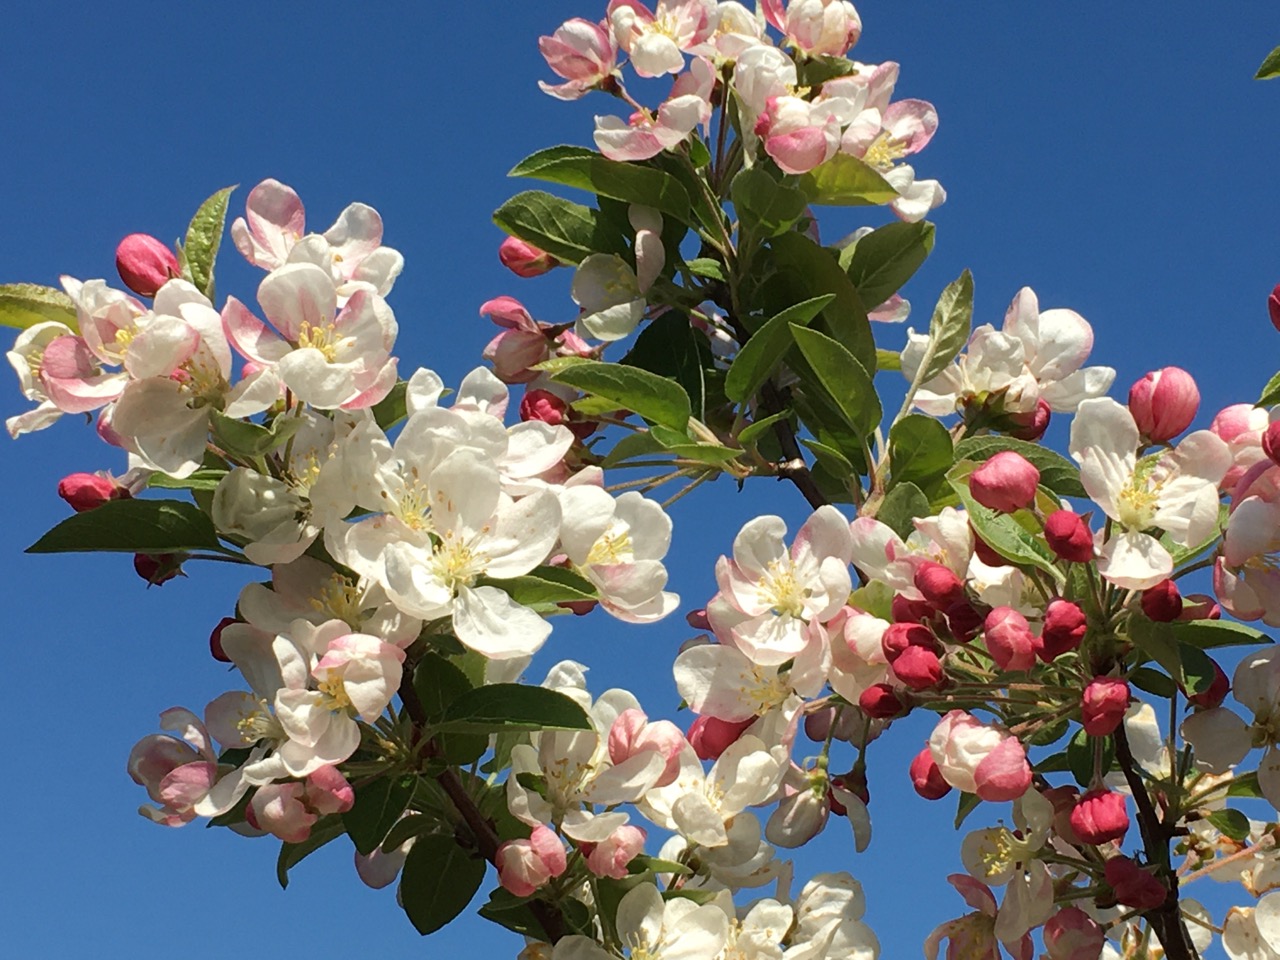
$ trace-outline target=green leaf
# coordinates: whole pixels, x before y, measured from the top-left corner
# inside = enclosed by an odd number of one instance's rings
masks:
[[[1114,759],[1114,743],[1111,737],[1101,738],[1090,737],[1081,729],[1074,734],[1067,747],[1067,760],[1069,768],[1078,784],[1087,789],[1092,783],[1094,770],[1095,744],[1100,738],[1103,742],[1101,760],[1101,769],[1103,773],[1109,771]]]
[[[828,80],[853,74],[856,69],[855,63],[845,58],[827,55],[820,55],[816,57],[800,59],[796,66],[797,72],[797,85],[801,87],[817,87]]]
[[[580,147],[563,145],[544,149],[527,157],[510,170],[509,176],[531,178],[587,190],[598,195],[626,202],[652,207],[685,223],[696,225],[691,218],[689,193],[677,180],[662,171],[641,165],[609,160],[595,151]]]
[[[672,380],[682,388],[689,397],[693,415],[703,420],[707,404],[707,387],[705,371],[713,367],[715,362],[705,335],[693,328],[686,315],[671,309],[645,326],[637,337],[632,348],[619,362],[626,366],[633,366]]]
[[[672,177],[683,186],[691,202],[693,214],[698,224],[710,236],[721,237],[726,229],[725,214],[718,201],[713,200],[705,180],[680,157],[665,151],[646,161],[646,165],[657,169]]]
[[[858,609],[879,618],[892,622],[892,602],[894,598],[894,590],[882,581],[872,580],[867,585],[857,588],[851,593],[849,603]]]
[[[504,580],[483,579],[480,583],[497,586],[509,594],[516,603],[536,609],[543,608],[554,608],[560,603],[598,600],[598,592],[592,583],[571,570],[561,567],[539,566],[526,575]]]
[[[913,482],[903,482],[894,486],[885,497],[876,513],[876,518],[885,524],[905,540],[915,529],[913,519],[930,516],[930,503],[928,498]]]
[[[1261,799],[1265,797],[1260,787],[1256,770],[1236,775],[1227,790],[1227,796],[1256,798]]]
[[[352,808],[341,815],[343,826],[360,854],[368,855],[378,848],[406,809],[413,795],[417,782],[417,777],[412,775],[382,777],[363,785],[357,790]]]
[[[510,683],[487,685],[467,692],[450,704],[436,729],[442,732],[495,733],[523,730],[533,731],[547,729],[591,729],[591,721],[581,706],[565,695],[540,687]]]
[[[202,468],[184,478],[177,478],[158,472],[152,474],[147,483],[148,489],[164,489],[214,491],[228,471],[224,469],[206,469]]]
[[[713,466],[719,466],[742,455],[743,449],[727,447],[719,444],[699,442],[680,432],[661,425],[655,425],[650,432],[654,439],[661,443],[665,451],[669,452],[682,459],[693,460]]]
[[[303,423],[302,418],[290,416],[279,416],[268,426],[228,417],[216,411],[210,411],[210,419],[213,437],[224,451],[242,459],[254,459],[264,456],[284,444],[296,433]]]
[[[1168,673],[1189,696],[1207,691],[1216,676],[1212,660],[1199,648],[1179,639],[1173,624],[1154,622],[1135,612],[1130,615],[1128,622],[1129,638],[1142,653],[1165,669]]]
[[[934,246],[935,226],[926,221],[916,223],[894,222],[878,228],[856,242],[847,271],[864,305],[874,307],[886,301],[903,286],[925,261]]]
[[[901,357],[900,353],[888,350],[878,348],[876,352],[877,356],[877,361],[876,365],[878,371],[891,371],[896,372],[901,371]]]
[[[866,436],[873,432],[879,424],[882,416],[880,401],[869,374],[853,355],[835,340],[817,331],[795,324],[791,324],[792,337],[822,386],[850,425],[861,435]]]
[[[1280,371],[1269,380],[1255,406],[1269,407],[1280,403]]]
[[[784,411],[754,421],[741,430],[736,440],[745,447],[750,446],[776,423],[794,415],[790,411]]]
[[[1177,687],[1172,678],[1161,672],[1148,667],[1139,667],[1129,675],[1128,680],[1130,684],[1156,696],[1168,699],[1176,695]]]
[[[766,309],[776,313],[793,305],[820,295],[835,294],[835,300],[821,311],[821,322],[826,331],[855,357],[868,374],[875,373],[876,347],[865,307],[835,255],[803,234],[792,231],[773,238],[769,243],[768,256],[760,258],[765,269],[772,265],[774,272],[760,289]]]
[[[627,460],[642,457],[648,458],[655,455],[661,455],[668,451],[648,431],[625,434],[614,446],[601,462],[601,466],[607,469],[622,464]]]
[[[730,366],[725,383],[726,397],[736,403],[746,402],[759,389],[773,372],[793,342],[791,324],[807,325],[836,298],[833,293],[800,302],[773,316],[754,332],[740,350]]]
[[[1070,768],[1066,751],[1061,751],[1044,758],[1035,764],[1032,770],[1036,773],[1070,772]]]
[[[1040,484],[1060,496],[1075,497],[1087,497],[1086,492],[1081,484],[1079,470],[1072,462],[1054,451],[1038,444],[999,435],[981,435],[962,439],[955,447],[955,459],[984,462],[999,452],[1010,451],[1018,453],[1034,465],[1040,471]]]
[[[639,854],[628,865],[628,872],[632,874],[642,873],[647,871],[656,874],[672,874],[680,876],[692,875],[693,871],[688,867],[677,862],[655,858],[644,854]]]
[[[68,517],[27,549],[28,553],[85,552],[101,551],[158,554],[204,549],[221,550],[215,529],[210,519],[194,505],[185,501],[146,499],[124,499],[106,502],[93,510]]]
[[[233,185],[216,192],[201,204],[188,226],[183,246],[183,250],[191,282],[211,301],[214,297],[215,265],[224,229],[230,194],[237,188]]]
[[[1166,625],[1178,641],[1200,649],[1209,649],[1230,646],[1248,646],[1274,643],[1268,635],[1257,629],[1242,623],[1226,620],[1197,620],[1195,621],[1175,621]]]
[[[404,420],[407,416],[407,381],[399,380],[392,388],[385,398],[374,406],[372,410],[377,425],[385,432]]]
[[[440,929],[460,914],[471,901],[484,879],[486,871],[485,861],[460,848],[451,836],[425,835],[416,840],[405,861],[399,887],[399,900],[405,912],[419,933],[425,935]]]
[[[972,461],[962,460],[948,474],[948,480],[965,507],[971,525],[980,538],[999,554],[1015,565],[1036,567],[1051,575],[1058,584],[1066,582],[1063,573],[1056,565],[1056,557],[1048,548],[1039,532],[1039,522],[1027,511],[1020,511],[1016,514],[999,513],[978,503],[972,496],[968,487],[968,476],[976,466]],[[1019,516],[1028,519],[1029,524],[1036,528],[1035,532],[1017,521]]]
[[[63,292],[55,288],[30,283],[0,284],[0,325],[21,329],[25,329],[40,323],[52,321],[64,324],[74,332],[78,332],[77,312],[73,300]]]
[[[434,723],[442,719],[448,707],[475,686],[461,668],[438,654],[428,652],[415,667],[413,682],[414,689],[422,705],[429,723]],[[441,754],[448,763],[463,765],[470,763],[482,756],[487,748],[489,740],[484,735],[457,733],[434,734]]]
[[[334,814],[321,819],[313,825],[307,840],[295,844],[286,842],[282,844],[277,860],[276,875],[282,890],[288,887],[288,874],[289,870],[315,851],[343,834],[344,830],[341,818]]]
[[[652,423],[660,423],[681,431],[686,429],[691,411],[689,395],[679,385],[665,378],[641,369],[608,362],[588,361],[565,368],[555,373],[552,379],[592,394],[616,402],[618,406],[629,409]]]
[[[388,832],[380,847],[384,853],[391,853],[410,839],[429,833],[438,832],[446,828],[451,836],[454,828],[443,824],[435,817],[417,813],[409,813],[400,819]]]
[[[618,227],[595,210],[563,199],[542,191],[525,191],[511,198],[493,214],[494,222],[503,230],[570,264],[576,264],[595,252],[626,254],[628,247],[625,236]]]
[[[1280,77],[1280,47],[1276,47],[1264,60],[1258,69],[1255,75],[1255,79],[1265,80]]]
[[[699,257],[687,261],[686,265],[694,275],[723,282],[728,282],[721,261],[711,258]]]
[[[1249,836],[1250,830],[1249,818],[1239,810],[1224,808],[1210,813],[1206,819],[1223,834],[1232,840],[1238,842],[1242,842]]]
[[[805,213],[807,202],[805,195],[800,190],[780,183],[760,164],[744,169],[735,176],[730,186],[730,194],[740,221],[755,238],[761,240],[776,236],[789,230]]]
[[[940,296],[931,319],[929,331],[929,342],[916,379],[917,383],[925,383],[943,371],[962,350],[970,335],[973,310],[973,279],[967,268],[958,279],[947,286]]]
[[[903,418],[892,426],[889,436],[889,454],[891,471],[890,490],[899,483],[912,482],[923,490],[933,486],[944,477],[953,464],[954,456],[951,436],[944,426],[932,417],[914,414]]]
[[[831,159],[819,165],[801,178],[800,185],[812,204],[821,205],[879,205],[888,203],[899,196],[898,192],[889,184],[879,172],[861,160],[848,154],[838,153]]]
[[[958,799],[957,812],[954,821],[954,825],[955,829],[959,829],[965,820],[982,801],[976,794],[961,792]]]
[[[842,481],[857,474],[857,469],[849,459],[836,447],[807,438],[799,438],[801,443],[816,455],[820,463],[824,464],[833,475]]]

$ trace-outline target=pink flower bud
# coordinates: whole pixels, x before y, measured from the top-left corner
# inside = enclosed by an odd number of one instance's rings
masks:
[[[895,595],[891,604],[891,615],[893,620],[898,623],[906,623],[919,624],[930,618],[934,612],[932,607],[926,600],[911,600],[899,595]]]
[[[1159,622],[1170,622],[1179,618],[1183,605],[1181,596],[1175,583],[1171,579],[1167,579],[1143,592],[1141,598],[1141,606],[1144,613],[1149,619]]]
[[[1223,670],[1216,661],[1212,661],[1215,673],[1214,679],[1208,689],[1204,692],[1186,697],[1189,703],[1200,708],[1208,709],[1220,706],[1229,691],[1231,686],[1230,681]]]
[[[116,265],[121,279],[128,288],[139,295],[150,298],[171,278],[179,276],[180,272],[175,254],[161,240],[146,234],[136,233],[125,237],[119,244],[116,251]]]
[[[871,719],[891,719],[901,716],[909,710],[909,705],[903,702],[890,684],[879,683],[866,688],[859,697],[858,705]]]
[[[225,628],[238,622],[235,618],[223,617],[211,632],[209,640],[210,651],[213,658],[219,662],[232,663],[231,659],[224,651],[221,638]]]
[[[1034,665],[1036,657],[1035,638],[1025,617],[1013,608],[1005,606],[993,609],[984,620],[984,634],[987,648],[1000,670],[1028,670]]]
[[[1083,729],[1089,736],[1101,737],[1113,733],[1123,720],[1130,700],[1130,692],[1128,684],[1120,678],[1100,676],[1089,683],[1083,692],[1081,707]]]
[[[300,782],[266,784],[258,789],[246,810],[246,819],[253,827],[270,833],[282,841],[290,843],[301,843],[309,838],[312,826],[319,818],[317,814],[307,809],[304,800],[305,784]]]
[[[1162,905],[1166,900],[1168,892],[1165,886],[1154,876],[1128,857],[1116,856],[1107,860],[1104,870],[1105,880],[1114,890],[1117,900],[1121,904],[1141,910],[1153,909]]]
[[[1280,285],[1277,285],[1271,293],[1268,299],[1268,308],[1271,321],[1275,328],[1280,332]]]
[[[913,760],[908,771],[914,788],[921,797],[930,800],[939,799],[949,793],[952,787],[944,778],[931,753],[930,748],[926,746]]]
[[[1005,423],[1001,425],[1002,430],[1013,438],[1031,442],[1038,441],[1046,431],[1051,419],[1051,408],[1045,399],[1038,399],[1036,406],[1032,411],[1005,414]]]
[[[1070,823],[1075,834],[1087,844],[1099,844],[1122,840],[1129,826],[1129,819],[1126,808],[1125,795],[1101,788],[1088,791],[1080,797],[1070,816]]]
[[[608,749],[611,762],[617,765],[639,754],[650,752],[656,752],[665,759],[665,766],[654,786],[667,786],[679,776],[680,757],[687,740],[673,723],[665,720],[649,723],[645,714],[640,709],[630,708],[618,715],[610,729],[608,737]]]
[[[964,584],[947,566],[931,561],[924,561],[916,570],[914,576],[914,584],[929,604],[939,611],[944,610],[953,604],[965,600]]]
[[[1089,562],[1093,557],[1093,535],[1085,518],[1069,510],[1063,509],[1049,515],[1045,523],[1045,539],[1051,550],[1062,559],[1074,562]]]
[[[1153,442],[1165,442],[1183,432],[1192,422],[1198,412],[1200,397],[1196,383],[1189,373],[1177,367],[1170,366],[1149,373],[1132,385],[1129,394],[1129,408],[1141,433]]]
[[[946,782],[959,789],[976,794],[984,800],[995,801],[1011,800],[1020,797],[1031,786],[1032,772],[1021,743],[1002,728],[984,723],[962,710],[953,710],[942,717],[929,739],[929,749]]]
[[[727,721],[704,715],[694,720],[687,733],[687,739],[700,760],[714,761],[754,723],[755,718],[742,721]]]
[[[833,789],[827,792],[832,803],[832,811],[842,816],[847,816],[847,805],[839,802],[838,793],[853,794],[865,804],[870,804],[869,789],[865,769],[856,769],[831,777],[830,783]]]
[[[514,236],[508,236],[499,246],[499,258],[503,265],[520,277],[529,278],[541,275],[560,265],[559,261],[544,251]]]
[[[58,495],[63,499],[78,513],[94,509],[107,501],[130,498],[131,494],[127,488],[118,484],[110,478],[100,474],[82,473],[73,473],[60,480],[58,486]]]
[[[349,782],[335,766],[326,765],[312,772],[306,779],[306,803],[311,810],[320,815],[338,814],[349,811],[354,804],[354,791]]]
[[[1045,947],[1049,960],[1098,960],[1105,942],[1105,935],[1102,929],[1088,914],[1076,907],[1068,907],[1061,910],[1045,923],[1042,933]]]
[[[686,621],[690,627],[696,630],[709,631],[712,629],[705,607],[689,612],[686,616]]]
[[[970,475],[968,483],[970,492],[977,502],[993,510],[1008,513],[1030,506],[1034,502],[1040,477],[1038,469],[1018,453],[1011,451],[1001,451],[993,456]]]
[[[1077,649],[1080,645],[1087,630],[1087,618],[1083,610],[1076,604],[1066,600],[1055,599],[1047,606],[1041,636],[1037,639],[1036,652],[1040,659],[1048,664],[1064,653]]]
[[[181,564],[184,555],[178,554],[169,554],[151,555],[138,553],[134,555],[133,564],[136,573],[151,585],[161,585],[182,573]]]
[[[943,648],[930,630],[926,627],[915,623],[893,623],[885,632],[881,640],[882,650],[891,665],[910,647],[920,647],[939,654]]]
[[[1269,424],[1262,437],[1262,445],[1264,452],[1272,462],[1280,465],[1280,420]]]
[[[535,389],[527,391],[521,401],[519,409],[520,419],[525,422],[537,420],[555,426],[565,423],[569,417],[569,406],[563,399],[548,391]]]
[[[939,656],[932,650],[926,647],[913,645],[908,647],[892,662],[891,669],[895,676],[906,686],[916,692],[937,687],[945,677]]]
[[[497,850],[495,860],[501,886],[517,897],[529,896],[551,879],[563,873],[567,865],[567,860],[562,842],[556,834],[545,826],[537,826],[527,840],[521,839],[505,842]]]
[[[642,828],[630,825],[624,825],[619,827],[605,840],[593,845],[586,857],[587,868],[596,876],[621,880],[627,876],[627,865],[637,856],[643,853],[646,834]]]
[[[947,624],[953,637],[957,642],[966,643],[972,640],[982,628],[985,618],[968,600],[963,600],[948,607],[946,611]]]
[[[1183,608],[1177,620],[1184,621],[1192,621],[1205,619],[1212,620],[1217,620],[1221,618],[1221,606],[1211,597],[1202,593],[1183,596]]]

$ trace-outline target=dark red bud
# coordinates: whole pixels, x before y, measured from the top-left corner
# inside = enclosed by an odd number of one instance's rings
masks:
[[[1280,332],[1280,285],[1277,285],[1271,293],[1268,299],[1268,308],[1271,321],[1275,328]]]
[[[939,653],[943,650],[941,645],[929,629],[919,624],[911,623],[895,623],[888,628],[882,638],[882,649],[891,665],[909,647],[916,646]]]
[[[944,672],[938,655],[927,647],[912,645],[903,650],[892,663],[891,670],[902,683],[915,692],[933,688],[939,685],[944,677]]]
[[[949,793],[952,788],[945,780],[929,748],[925,747],[913,760],[909,769],[909,774],[916,792],[922,797],[929,800],[937,800]]]
[[[866,688],[859,697],[858,706],[873,719],[892,719],[905,714],[910,708],[898,695],[890,684],[879,683]]]
[[[1085,518],[1069,510],[1057,510],[1047,518],[1045,524],[1045,539],[1049,546],[1057,556],[1065,560],[1076,562],[1089,562],[1093,557],[1093,536]]]
[[[1166,887],[1152,874],[1144,870],[1134,861],[1128,857],[1118,856],[1107,860],[1104,870],[1105,879],[1113,889],[1120,904],[1142,910],[1150,910],[1161,906],[1166,901],[1168,894]]]
[[[221,638],[223,630],[229,625],[239,622],[235,618],[223,617],[211,633],[209,640],[211,654],[215,660],[226,663],[232,662],[230,657],[226,655],[222,645]]]
[[[1230,680],[1216,661],[1211,661],[1214,668],[1214,678],[1208,689],[1201,693],[1187,696],[1188,702],[1195,706],[1206,709],[1220,706],[1224,700],[1231,687]]]
[[[922,623],[931,617],[934,611],[931,605],[925,600],[911,600],[899,595],[894,595],[891,606],[891,616],[895,622],[917,624]]]
[[[1017,439],[1033,442],[1039,440],[1046,431],[1051,419],[1051,410],[1048,403],[1042,399],[1038,399],[1036,407],[1033,411],[1006,414],[1007,425],[1004,426],[1004,431],[1010,436]]]
[[[94,509],[111,500],[130,498],[131,494],[128,489],[101,475],[88,473],[73,473],[63,478],[58,485],[58,495],[63,499],[77,512],[84,512]]]
[[[1051,662],[1062,654],[1078,648],[1084,637],[1087,630],[1087,618],[1083,610],[1076,604],[1066,600],[1056,599],[1048,605],[1041,634],[1036,643],[1036,655],[1045,663]]]
[[[134,555],[133,565],[136,573],[151,585],[160,585],[172,579],[182,573],[181,566],[184,555],[178,554],[169,554],[151,555],[139,553]]]
[[[1179,618],[1183,607],[1181,595],[1175,583],[1171,579],[1167,579],[1143,592],[1141,598],[1141,608],[1149,619],[1159,622],[1170,622]]]
[[[932,561],[924,561],[916,570],[914,576],[914,584],[924,597],[927,602],[937,610],[945,610],[950,606],[965,599],[964,584],[950,568]]]

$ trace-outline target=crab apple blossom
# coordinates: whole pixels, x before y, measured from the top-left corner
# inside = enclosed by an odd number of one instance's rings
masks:
[[[586,857],[587,868],[597,877],[609,877],[615,879],[624,879],[628,874],[627,866],[639,855],[643,853],[646,834],[644,829],[627,824],[619,827],[604,840],[591,845]]]
[[[782,0],[765,0],[762,6],[768,22],[783,33],[788,41],[808,56],[842,56],[857,42],[862,30],[861,20],[853,4],[845,0],[791,0],[784,9]]]
[[[1040,478],[1039,470],[1022,456],[1014,451],[1001,451],[993,456],[968,477],[969,491],[977,502],[993,510],[1010,513],[1029,506],[1034,502]]]
[[[1224,608],[1234,616],[1244,620],[1261,620],[1271,626],[1280,625],[1280,578],[1273,560],[1280,553],[1280,499],[1274,499],[1269,495],[1248,496],[1236,503],[1230,515],[1224,537],[1221,556],[1217,558],[1214,569],[1214,592]]]
[[[606,158],[617,161],[636,161],[649,159],[680,145],[700,126],[705,126],[711,115],[710,99],[715,80],[714,70],[704,59],[696,58],[691,62],[689,71],[676,79],[668,96],[653,114],[642,107],[625,120],[616,116],[596,116],[595,121],[594,143]]]
[[[1121,724],[1127,711],[1130,699],[1129,685],[1122,679],[1114,677],[1095,677],[1085,688],[1081,701],[1082,725],[1087,735],[1100,737],[1110,735]]]
[[[1080,797],[1070,815],[1071,826],[1076,836],[1090,844],[1101,844],[1113,841],[1121,841],[1129,826],[1129,819],[1126,809],[1126,799],[1122,794],[1099,788],[1087,792]]]
[[[149,735],[135,744],[129,756],[128,771],[134,782],[146,788],[148,795],[158,806],[141,806],[138,812],[155,822],[169,826],[178,826],[190,821],[202,812],[198,807],[209,808],[208,797],[218,779],[218,765],[207,728],[193,713],[181,708],[173,708],[161,714],[160,727],[180,735]]]
[[[117,270],[126,287],[140,296],[151,297],[170,279],[181,274],[177,259],[167,245],[151,235],[138,233],[129,235],[122,239],[116,249],[116,262]]]
[[[1271,321],[1278,331],[1280,331],[1280,283],[1272,291],[1268,298],[1268,308]]]
[[[680,771],[680,755],[686,744],[686,740],[677,727],[669,721],[649,722],[642,710],[631,708],[618,715],[608,733],[608,749],[611,762],[616,765],[624,762],[632,756],[648,751],[656,751],[664,757],[666,765],[653,786],[665,786],[674,781]]]
[[[1211,660],[1214,671],[1214,676],[1209,687],[1200,693],[1187,696],[1188,702],[1195,706],[1206,709],[1220,706],[1230,690],[1230,680],[1219,664],[1215,661]]]
[[[1043,937],[1049,960],[1095,960],[1101,953],[1106,936],[1096,921],[1081,909],[1067,906],[1059,911],[1044,924]]]
[[[997,931],[1000,912],[990,888],[976,880],[963,874],[953,874],[947,878],[969,905],[975,908],[974,912],[940,925],[926,939],[924,949],[927,960],[936,960],[943,940],[949,941],[947,957],[951,960],[971,956],[977,960],[998,960],[1002,944],[1015,960],[1031,960],[1033,948],[1031,938],[1025,931],[1010,939],[1000,938]]]
[[[559,261],[544,251],[516,237],[506,237],[499,246],[499,258],[503,265],[522,278],[529,278],[542,275],[559,265]]]
[[[1133,384],[1129,391],[1128,406],[1142,435],[1152,442],[1159,443],[1168,441],[1184,431],[1193,421],[1199,409],[1200,397],[1198,387],[1190,374],[1180,368],[1171,366],[1150,372]]]
[[[1023,747],[1016,737],[993,725],[984,724],[963,710],[952,710],[942,717],[929,739],[929,748],[944,780],[952,786],[987,800],[1010,800],[1022,796],[1031,785],[1031,770]]]
[[[517,897],[528,897],[551,879],[564,873],[567,863],[565,848],[559,837],[551,830],[541,825],[534,828],[529,838],[507,841],[498,848],[496,859],[500,885]]]
[[[308,839],[312,827],[322,816],[347,812],[354,805],[355,793],[347,779],[334,766],[323,766],[309,774],[303,782],[272,783],[259,787],[246,810],[246,818],[252,827],[266,831],[288,843],[301,843]]]
[[[618,47],[629,55],[632,66],[641,77],[657,77],[667,73],[678,74],[684,67],[684,53],[697,51],[714,33],[719,18],[716,0],[659,0],[653,12],[636,0],[611,0],[606,12]]]
[[[1009,607],[999,607],[992,610],[986,617],[983,628],[986,645],[1000,670],[1013,670],[1024,671],[1030,669],[1036,659],[1036,648],[1035,639],[1027,619],[1019,612]]]
[[[558,99],[569,101],[578,99],[591,90],[600,86],[613,74],[616,62],[617,49],[610,24],[606,21],[596,24],[581,18],[574,18],[565,22],[550,35],[541,37],[538,42],[539,50],[551,70],[567,82],[560,84],[550,84],[539,80],[539,86],[542,91]]]
[[[825,103],[811,102],[792,96],[774,96],[766,101],[765,108],[756,119],[754,131],[764,144],[765,150],[784,172],[791,174],[804,174],[833,157],[840,146],[840,120]]]

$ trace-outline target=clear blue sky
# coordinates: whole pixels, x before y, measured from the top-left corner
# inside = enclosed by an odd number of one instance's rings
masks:
[[[603,98],[566,106],[540,94],[535,81],[548,78],[535,41],[570,16],[600,17],[604,0],[463,3],[18,4],[8,12],[0,71],[0,281],[56,282],[58,274],[113,278],[113,246],[130,231],[177,237],[199,201],[219,187],[240,182],[233,212],[251,185],[270,175],[295,186],[307,204],[310,227],[322,230],[351,199],[377,206],[408,265],[390,300],[400,323],[402,370],[431,365],[453,383],[474,363],[493,329],[475,315],[481,301],[504,292],[522,298],[543,320],[571,319],[566,274],[520,282],[498,265],[491,210],[521,187],[503,176],[521,156],[554,143],[590,143],[592,111],[613,106]],[[941,130],[915,166],[947,187],[934,256],[907,289],[922,324],[939,289],[968,265],[977,277],[977,322],[998,322],[1017,287],[1033,285],[1043,307],[1072,306],[1095,325],[1095,361],[1118,367],[1117,394],[1150,366],[1181,364],[1200,378],[1204,422],[1225,403],[1252,399],[1280,363],[1280,338],[1267,323],[1265,296],[1280,277],[1280,83],[1252,82],[1254,68],[1280,39],[1280,17],[1272,0],[1230,3],[1211,13],[1198,3],[867,2],[858,59],[901,61],[900,94],[935,102]],[[302,865],[287,893],[274,882],[275,843],[192,826],[168,832],[133,813],[144,794],[124,774],[127,750],[173,704],[197,709],[237,681],[206,655],[208,629],[231,610],[242,579],[237,570],[194,569],[192,578],[147,591],[124,557],[24,557],[22,550],[66,514],[54,486],[68,472],[121,467],[116,454],[70,416],[46,433],[0,443],[0,466],[9,505],[1,528],[8,719],[0,754],[9,782],[0,795],[0,907],[7,955],[60,958],[180,955],[195,960],[292,948],[336,957],[373,949],[383,956],[514,956],[518,939],[474,917],[423,943],[396,907],[392,891],[370,892],[356,880],[343,841]],[[869,916],[890,958],[915,956],[928,929],[963,908],[942,878],[958,866],[950,800],[931,806],[909,792],[904,769],[928,725],[897,727],[871,756],[875,842],[858,858],[840,822],[800,868],[848,868],[868,886]],[[687,630],[679,617],[654,629],[628,628],[601,616],[555,633],[533,672],[563,655],[589,663],[593,691],[629,684],[655,715],[671,715],[677,701],[668,666]],[[722,481],[679,504],[670,569],[689,609],[713,592],[712,564],[747,518],[768,511],[799,521],[804,506],[793,490],[761,481],[742,496]],[[250,301],[258,275],[227,246],[218,289]],[[6,372],[0,411],[9,416],[26,406]],[[844,212],[823,233],[833,241],[858,223]],[[904,333],[891,330],[881,345],[898,348]]]

